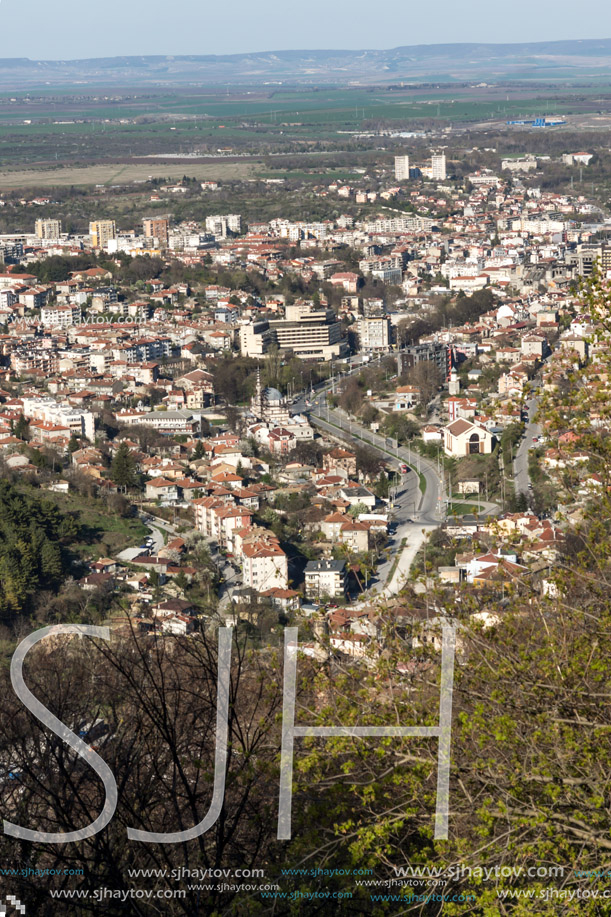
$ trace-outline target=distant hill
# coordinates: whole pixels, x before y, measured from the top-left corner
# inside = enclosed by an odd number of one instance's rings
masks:
[[[524,80],[533,81],[600,80],[609,77],[609,63],[611,59],[611,38],[514,44],[456,44],[408,46],[387,50],[364,50],[282,51],[229,55],[120,57],[67,61],[33,61],[26,58],[0,59],[0,87],[14,90],[51,85],[94,85],[183,86],[202,84],[241,84],[258,85],[277,82],[294,83],[306,85],[332,83],[344,85],[424,81],[433,82]]]

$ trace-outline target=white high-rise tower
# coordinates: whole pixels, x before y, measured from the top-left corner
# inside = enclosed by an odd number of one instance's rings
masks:
[[[410,176],[409,173],[409,156],[407,155],[395,157],[395,177],[397,181],[408,180]]]
[[[431,176],[433,180],[446,180],[446,157],[444,152],[436,154],[434,152],[431,157]]]

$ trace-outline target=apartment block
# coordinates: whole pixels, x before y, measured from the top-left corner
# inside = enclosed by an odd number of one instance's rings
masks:
[[[112,220],[102,220],[98,221],[90,222],[89,229],[90,242],[92,247],[98,249],[104,249],[109,241],[114,240],[117,235],[116,223]]]
[[[38,219],[35,223],[35,233],[38,239],[44,240],[49,239],[58,239],[61,235],[61,221],[54,219]]]
[[[410,172],[409,155],[404,155],[402,156],[396,156],[394,161],[395,177],[397,181],[409,180],[410,176]]]
[[[167,248],[169,237],[169,220],[166,216],[165,218],[147,218],[143,219],[143,230],[145,238],[156,238],[161,248]]]

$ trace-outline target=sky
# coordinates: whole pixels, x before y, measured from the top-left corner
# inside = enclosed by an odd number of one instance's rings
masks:
[[[25,57],[32,59],[76,59],[122,55],[224,54],[289,49],[384,49],[402,45],[468,42],[512,42],[611,37],[611,3],[607,0],[590,0],[584,17],[582,5],[571,0],[516,0],[503,4],[489,0],[434,0],[424,3],[413,0],[304,0],[290,3],[273,0],[232,0],[213,3],[199,0],[106,0],[103,4],[79,0],[28,0],[27,4],[13,0],[0,0],[0,32],[3,36],[2,58]]]

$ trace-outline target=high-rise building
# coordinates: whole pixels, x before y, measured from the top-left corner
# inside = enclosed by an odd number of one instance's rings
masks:
[[[361,350],[366,351],[376,351],[385,352],[390,349],[390,319],[387,317],[364,317],[359,319],[357,324],[359,343]]]
[[[101,249],[105,248],[108,241],[115,239],[117,234],[115,221],[111,220],[102,220],[98,221],[90,222],[89,227],[89,234],[92,247]]]
[[[241,215],[237,214],[226,214],[224,215],[214,215],[206,217],[205,226],[207,232],[222,238],[226,238],[229,232],[238,234],[241,230]]]
[[[436,154],[434,152],[431,157],[431,178],[434,180],[446,180],[446,157],[444,152]]]
[[[169,219],[167,218],[147,218],[143,219],[143,229],[145,237],[150,238],[157,238],[161,248],[167,248],[169,237]]]
[[[38,239],[58,239],[61,235],[61,221],[54,219],[37,219],[35,225],[35,232]]]
[[[395,156],[395,177],[397,181],[409,180],[410,176],[409,155]]]

